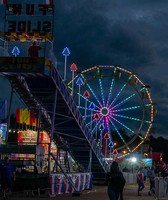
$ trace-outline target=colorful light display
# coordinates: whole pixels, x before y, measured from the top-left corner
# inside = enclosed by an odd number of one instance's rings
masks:
[[[83,71],[74,77],[67,85],[69,89],[73,92],[75,96],[80,97],[80,105],[78,99],[78,106],[85,121],[90,130],[90,133],[95,139],[102,150],[106,148],[106,153],[116,151],[120,153],[124,150],[126,150],[128,154],[133,152],[145,141],[148,136],[153,123],[153,119],[156,111],[154,113],[154,104],[151,98],[150,87],[145,85],[137,76],[136,74],[120,67],[110,66],[95,66]],[[71,88],[72,82],[75,82],[79,86],[80,83],[80,92],[76,89],[77,87]],[[113,141],[118,142],[115,146]]]

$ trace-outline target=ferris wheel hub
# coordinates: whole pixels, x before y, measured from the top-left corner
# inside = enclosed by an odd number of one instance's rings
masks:
[[[103,116],[108,116],[110,111],[109,112],[109,108],[105,107],[102,107],[100,110],[100,114]]]

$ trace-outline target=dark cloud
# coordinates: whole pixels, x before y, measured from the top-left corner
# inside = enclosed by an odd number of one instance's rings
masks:
[[[76,2],[66,3],[66,1],[62,1],[61,4],[58,3],[58,8],[60,5],[60,10],[56,15],[56,27],[58,27],[55,32],[57,45],[56,51],[61,51],[59,47],[67,45],[71,48],[74,53],[72,59],[76,56],[75,60],[76,60],[84,65],[93,65],[98,63],[101,64],[105,63],[108,64],[118,64],[128,66],[128,65],[135,66],[146,63],[149,63],[152,59],[154,52],[148,40],[144,38],[148,35],[148,24],[145,19],[143,10],[136,13],[130,8],[126,6],[127,10],[125,10],[125,7],[119,3],[110,3],[97,1],[95,8],[95,0],[91,3],[88,1],[81,1],[77,5]],[[62,12],[60,11],[62,8]]]
[[[158,114],[156,118],[158,126],[158,133],[166,135],[168,127],[166,122],[166,118],[168,109],[167,103],[168,97],[167,88],[168,90],[167,77],[168,71],[167,64],[168,42],[167,44],[168,26],[167,22],[168,18],[167,8],[168,10],[168,1],[148,0],[128,0],[108,1],[96,0],[98,1],[80,0],[77,4],[76,0],[60,0],[56,2],[56,9],[55,32],[56,44],[55,49],[58,60],[59,67],[63,66],[63,59],[61,54],[62,50],[67,45],[71,51],[71,55],[68,59],[69,63],[75,62],[80,66],[81,70],[91,67],[98,64],[109,65],[118,65],[138,73],[138,75],[144,83],[151,86],[151,92],[153,101],[158,103]]]

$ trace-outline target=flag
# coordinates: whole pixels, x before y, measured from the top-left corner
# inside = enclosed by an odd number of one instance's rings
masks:
[[[30,125],[28,126],[33,126],[37,127],[38,126],[38,122],[37,118],[35,118],[33,114],[27,109],[17,109],[15,113],[16,118],[16,122],[21,124]]]
[[[0,0],[0,4],[6,4],[7,2],[7,0]]]
[[[21,124],[30,125],[30,111],[27,109],[17,109],[15,113],[16,118],[16,122]]]
[[[16,122],[19,123],[20,121],[20,109],[16,109],[15,115],[16,117]]]
[[[5,119],[7,114],[7,101],[5,100],[1,101],[0,102],[0,119]]]
[[[20,124],[30,125],[30,111],[27,109],[21,109],[20,112]]]
[[[43,0],[43,3],[47,5],[52,5],[54,0]]]
[[[34,117],[33,113],[30,112],[30,126],[34,126],[37,127],[38,126],[38,122],[37,118]]]

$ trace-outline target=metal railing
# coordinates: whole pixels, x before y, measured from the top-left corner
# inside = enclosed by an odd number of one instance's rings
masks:
[[[97,145],[96,141],[94,139],[91,135],[89,130],[84,121],[81,114],[76,105],[72,97],[68,91],[66,87],[64,82],[63,81],[56,68],[56,66],[54,66],[52,73],[51,72],[53,80],[57,86],[65,101],[72,113],[82,131],[91,147],[100,163],[106,173],[107,172],[109,171],[109,166],[106,161],[104,156],[101,151]]]
[[[168,177],[156,177],[155,180],[155,193],[156,199],[160,200],[162,199],[166,199],[164,200],[168,199]]]
[[[29,57],[29,48],[32,44],[32,42],[24,42],[26,43],[20,42],[13,42],[9,44],[6,42],[1,41],[1,37],[0,39],[0,57]],[[38,51],[38,57],[49,58],[50,56],[50,52],[51,52],[53,47],[52,46],[50,43],[36,43],[36,45],[40,47]]]

